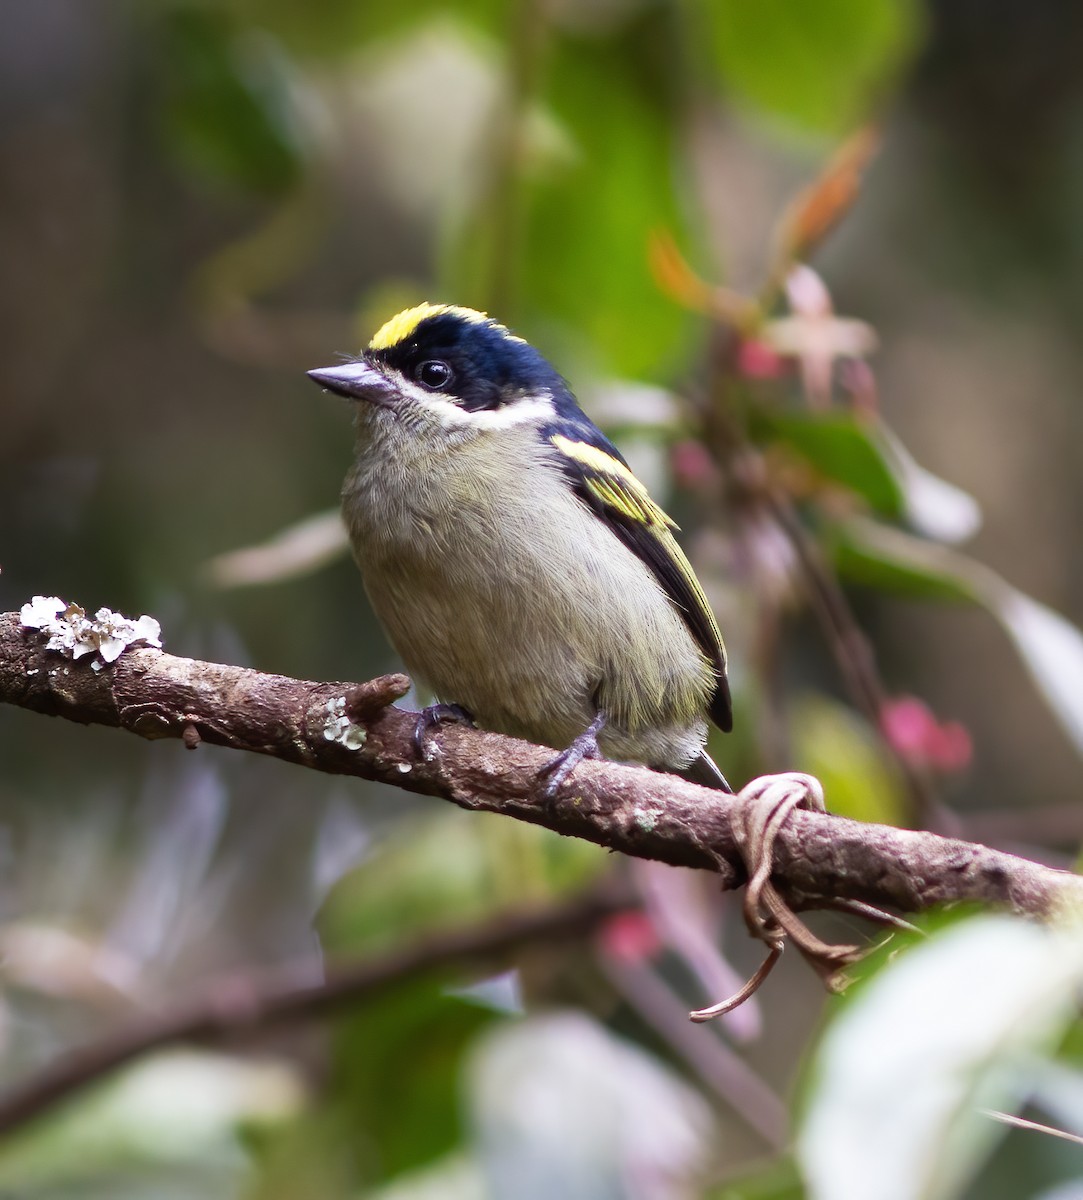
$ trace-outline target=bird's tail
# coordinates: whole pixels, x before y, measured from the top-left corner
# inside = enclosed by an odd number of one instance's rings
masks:
[[[691,782],[728,793],[733,795],[733,790],[723,774],[705,749],[701,751],[697,758],[685,768],[671,772]]]

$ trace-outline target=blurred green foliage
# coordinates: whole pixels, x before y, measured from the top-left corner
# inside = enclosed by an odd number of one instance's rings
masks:
[[[456,812],[439,812],[413,822],[402,822],[367,860],[363,871],[348,873],[332,889],[319,914],[320,937],[328,953],[354,955],[401,945],[407,938],[470,925],[492,911],[555,899],[583,890],[606,870],[606,852],[588,843],[555,838],[534,826],[481,817],[485,836],[479,836],[478,821]]]
[[[836,813],[898,823],[914,817],[890,736],[843,700],[816,635],[793,615],[808,599],[793,553],[750,491],[729,495],[745,454],[790,501],[884,643],[892,688],[926,688],[954,706],[972,693],[981,760],[952,787],[1008,804],[1013,780],[1074,802],[1083,730],[1083,641],[1070,623],[1022,594],[954,544],[974,535],[977,504],[901,455],[885,416],[916,433],[938,472],[976,491],[997,523],[1054,486],[1056,447],[1079,445],[1067,418],[1030,408],[1056,350],[1026,358],[1023,384],[994,410],[997,336],[966,361],[992,360],[983,386],[960,386],[953,339],[966,347],[944,280],[970,254],[982,283],[994,214],[1016,211],[1023,157],[976,159],[988,126],[991,156],[1020,149],[982,110],[968,127],[950,94],[957,78],[992,111],[1016,77],[1042,77],[1052,42],[1073,42],[1038,15],[954,16],[917,0],[471,0],[393,6],[345,0],[144,0],[110,7],[59,0],[21,9],[0,52],[0,166],[10,199],[0,218],[6,277],[0,608],[44,591],[160,617],[170,650],[320,678],[362,678],[395,665],[349,563],[338,561],[304,520],[331,507],[350,452],[346,414],[308,389],[303,370],[356,348],[391,311],[426,297],[487,307],[549,353],[675,513],[728,636],[739,730],[711,749],[748,772],[794,766],[818,774]],[[979,1010],[1006,1038],[1029,1020],[995,984],[975,996],[937,949],[952,925],[894,963],[884,949],[822,1028],[818,981],[787,963],[739,1024],[688,1029],[686,984],[755,968],[735,907],[673,887],[668,900],[690,936],[625,922],[548,957],[519,956],[514,981],[526,1013],[501,1012],[476,970],[424,976],[316,1026],[275,1031],[235,1054],[153,1058],[7,1145],[0,1182],[29,1197],[490,1197],[501,1179],[559,1180],[570,1199],[698,1195],[736,1200],[827,1196],[857,1159],[845,1155],[808,1189],[794,1161],[751,1129],[741,1088],[712,1074],[719,1037],[781,1104],[808,1046],[817,1047],[798,1110],[847,1128],[846,1071],[822,1084],[824,1061],[879,1052],[853,1032],[864,1006],[897,1009],[899,977],[932,1005],[925,1042],[966,1032]],[[391,793],[212,754],[136,744],[6,711],[0,724],[0,942],[6,974],[0,1040],[8,1080],[228,972],[369,956],[506,912],[558,901],[626,866],[596,847]],[[817,259],[846,309],[877,323],[882,345],[935,343],[941,357],[876,392],[845,381],[829,346],[827,407],[802,385],[808,361],[757,345],[783,301],[763,274],[782,252],[779,218],[842,136],[873,120],[888,126],[886,158],[854,209],[823,182],[812,190],[838,231]],[[1002,639],[969,656],[912,621],[901,597],[986,610],[1007,632],[1047,706],[1007,705]],[[1057,110],[1044,132],[1063,157],[1028,176],[1044,222],[1064,202],[1063,296],[1077,295],[1078,126]],[[1073,1177],[1070,1157],[1034,1164],[1018,1131],[982,1170],[982,1145],[967,1143],[982,1200]],[[308,550],[279,550],[277,584],[223,591],[209,585],[208,559],[299,526]],[[905,1090],[918,1135],[955,1060],[931,1055],[922,1087],[884,1078],[886,1128]],[[706,277],[700,290],[651,264],[650,242],[666,233]],[[990,553],[1006,577],[1032,579],[1041,543],[1031,523],[1016,546]],[[1071,1075],[1080,1062],[1078,1023],[1061,1018],[1040,1053]],[[1065,1000],[1077,976],[1049,968],[1040,945],[1026,998]],[[1029,1094],[1048,1119],[1070,1125],[1082,1110],[1045,1078]],[[1036,437],[1035,471],[1011,493],[1012,449]],[[957,222],[927,218],[941,176]],[[923,1037],[902,1008],[882,1038]],[[886,1196],[874,1163],[852,1194]],[[930,433],[911,415],[926,390],[934,397]],[[1030,19],[1004,52],[983,39]],[[1012,1072],[993,1037],[981,1066]],[[1071,543],[1050,553],[1070,582]],[[1010,979],[994,938],[978,947]],[[721,464],[721,418],[738,454]],[[1041,594],[1070,610],[1069,583]],[[815,332],[832,314],[793,313]],[[1070,737],[1046,734],[1051,710]]]
[[[274,40],[253,30],[237,31],[223,15],[209,8],[192,6],[169,11],[160,27],[162,72],[161,134],[165,145],[177,156],[183,172],[274,196],[297,184],[302,170],[302,144],[293,128],[286,61]]]
[[[364,1132],[355,1150],[361,1183],[371,1186],[435,1161],[466,1141],[468,1135],[461,1103],[463,1058],[482,1030],[498,1019],[496,1013],[481,1006],[450,997],[437,986],[412,984],[379,1000],[361,1005],[336,1031],[332,1051],[335,1072],[329,1082],[342,1126]]]
[[[737,0],[729,4],[703,5],[711,27],[711,43],[725,87],[764,112],[802,127],[838,134],[849,132],[857,122],[865,119],[911,55],[921,27],[921,9],[905,0],[834,0],[826,4],[801,4],[786,0]]]

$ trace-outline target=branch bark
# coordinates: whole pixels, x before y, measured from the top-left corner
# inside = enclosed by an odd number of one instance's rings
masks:
[[[45,647],[45,638],[12,613],[0,616],[0,701],[82,723],[119,727],[147,738],[180,738],[193,748],[199,741],[259,753],[319,771],[362,777],[449,801],[465,809],[498,813],[590,841],[628,855],[716,872],[726,889],[744,882],[744,867],[733,836],[733,798],[645,768],[602,762],[583,762],[551,802],[540,797],[535,777],[552,752],[502,735],[450,726],[435,733],[433,757],[419,762],[413,747],[414,716],[388,705],[407,691],[408,679],[398,674],[361,684],[309,682],[233,666],[180,658],[153,648],[131,647],[113,664],[95,672],[87,657],[76,662]],[[813,908],[844,899],[911,912],[953,902],[980,902],[1043,918],[1066,906],[1083,904],[1083,878],[977,845],[928,833],[863,823],[801,810],[790,817],[775,843],[773,882],[792,908]],[[335,713],[354,722],[347,744],[340,740]]]

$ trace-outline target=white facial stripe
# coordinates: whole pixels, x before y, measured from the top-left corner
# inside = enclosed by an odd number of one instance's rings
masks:
[[[456,427],[464,423],[458,419],[466,414],[448,399],[427,390],[409,380],[398,370],[384,368],[385,372],[393,381],[405,401],[404,415],[412,408],[436,416],[445,427]],[[387,410],[393,416],[399,416],[394,405]]]
[[[405,382],[402,389],[420,410],[436,417],[444,428],[450,430],[495,432],[552,419],[556,413],[549,393],[522,399],[493,410],[467,411],[449,399]]]
[[[555,412],[551,395],[547,393],[522,399],[496,409],[470,413],[459,410],[462,416],[468,418],[467,424],[472,427],[492,431],[508,429],[526,424],[535,423],[554,418]]]

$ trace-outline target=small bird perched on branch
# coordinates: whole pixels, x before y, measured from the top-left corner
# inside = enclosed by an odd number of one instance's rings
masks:
[[[408,669],[431,686],[439,700],[418,718],[417,745],[441,719],[472,719],[485,728],[562,749],[542,772],[550,796],[584,757],[632,759],[729,792],[727,781],[704,750],[708,716],[725,732],[732,724],[724,644],[706,597],[673,534],[674,524],[649,495],[618,451],[582,411],[564,380],[537,350],[483,313],[458,306],[425,304],[399,313],[382,327],[356,361],[308,372],[324,388],[356,401],[356,458],[343,486],[343,515],[373,608]]]

